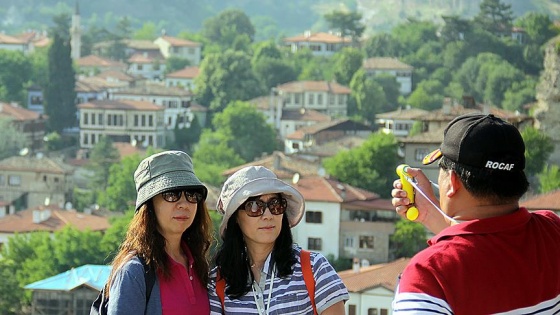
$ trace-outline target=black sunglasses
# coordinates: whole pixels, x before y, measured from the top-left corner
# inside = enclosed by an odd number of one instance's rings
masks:
[[[172,190],[166,191],[161,193],[162,198],[166,201],[169,202],[176,202],[180,199],[183,192],[185,196],[187,201],[191,203],[198,203],[202,201],[203,199],[203,194],[198,191],[191,191],[183,189],[175,189],[177,190]]]
[[[287,199],[280,197],[271,199],[267,202],[257,199],[253,200],[249,200],[242,204],[240,208],[241,210],[245,210],[246,214],[251,217],[257,217],[263,215],[267,207],[273,215],[278,215],[282,214],[286,211],[287,207]]]

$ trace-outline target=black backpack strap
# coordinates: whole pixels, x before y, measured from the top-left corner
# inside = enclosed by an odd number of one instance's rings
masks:
[[[146,292],[146,305],[147,305],[150,298],[153,287],[155,283],[156,277],[155,270],[148,265],[146,263],[144,258],[140,256],[137,256],[142,264],[144,268],[144,273]]]

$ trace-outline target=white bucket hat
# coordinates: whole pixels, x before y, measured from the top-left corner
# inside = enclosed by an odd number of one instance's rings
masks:
[[[224,216],[220,226],[220,235],[223,240],[228,221],[232,215],[248,198],[265,194],[280,193],[286,198],[288,205],[286,212],[290,227],[293,227],[299,223],[303,215],[305,207],[304,199],[300,192],[290,185],[281,180],[270,170],[262,166],[250,166],[241,169],[236,172],[227,179],[223,186],[218,200],[216,209]]]

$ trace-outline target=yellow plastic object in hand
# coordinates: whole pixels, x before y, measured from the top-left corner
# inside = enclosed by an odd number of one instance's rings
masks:
[[[414,205],[415,194],[414,189],[410,182],[414,179],[406,172],[409,166],[405,164],[402,164],[397,167],[396,172],[400,179],[402,184],[403,190],[406,192],[412,206],[407,209],[406,216],[408,220],[414,221],[418,218],[419,214],[418,209]]]

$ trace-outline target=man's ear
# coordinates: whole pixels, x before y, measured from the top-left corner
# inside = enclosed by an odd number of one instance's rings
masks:
[[[463,186],[461,181],[458,175],[453,171],[448,171],[450,172],[449,179],[450,183],[449,188],[447,192],[447,197],[450,197],[456,194]]]

